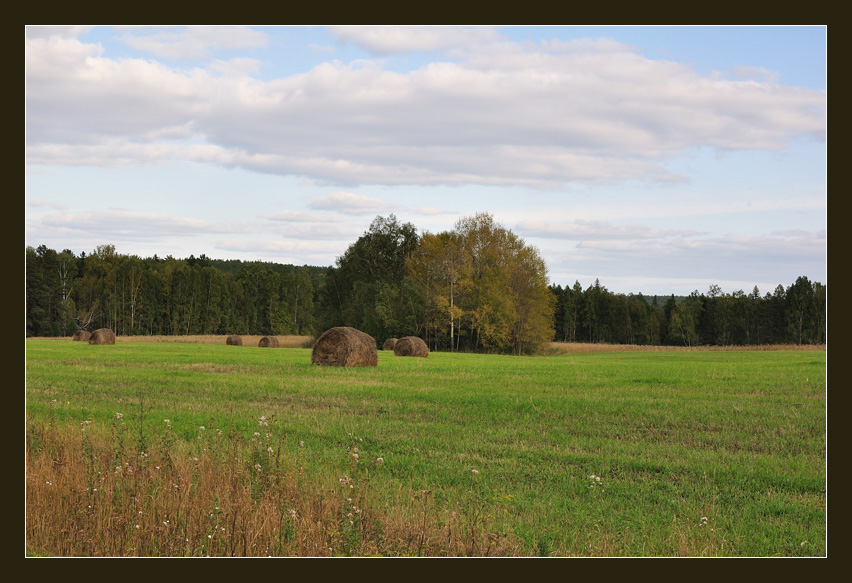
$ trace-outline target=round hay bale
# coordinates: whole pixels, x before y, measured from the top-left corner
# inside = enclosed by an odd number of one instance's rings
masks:
[[[79,329],[74,333],[72,337],[72,341],[87,341],[90,339],[91,333],[85,330]]]
[[[260,339],[258,346],[263,347],[278,348],[280,345],[279,341],[276,337],[272,336],[265,336]]]
[[[427,345],[421,338],[414,336],[408,336],[400,339],[396,342],[393,349],[396,356],[428,357],[429,353]]]
[[[226,344],[229,345],[242,346],[243,342],[241,336],[235,335],[229,335],[226,340]]]
[[[107,328],[101,328],[92,332],[88,340],[89,345],[114,345],[116,341],[116,337],[113,331]]]
[[[376,342],[373,337],[359,330],[349,327],[334,327],[324,332],[317,340],[312,350],[311,362],[318,365],[351,367],[358,366],[378,366],[378,352]]]
[[[384,342],[383,347],[382,349],[386,351],[393,351],[394,349],[394,345],[396,344],[397,340],[396,338],[390,338]]]

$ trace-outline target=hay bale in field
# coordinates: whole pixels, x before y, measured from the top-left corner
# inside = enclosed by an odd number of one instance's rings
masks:
[[[400,339],[396,342],[393,349],[396,356],[428,357],[429,353],[427,345],[421,338],[414,336],[408,336]]]
[[[90,339],[91,333],[85,330],[79,329],[72,336],[72,341],[87,341]]]
[[[116,337],[113,331],[107,328],[102,328],[92,332],[87,342],[91,345],[114,345],[116,341]]]
[[[260,339],[258,346],[263,347],[278,348],[280,345],[279,341],[276,337],[272,336],[265,336]]]
[[[356,366],[378,366],[378,352],[375,338],[359,330],[349,327],[334,327],[324,332],[317,340],[312,350],[311,362],[318,365],[351,367]]]
[[[384,342],[382,349],[386,351],[393,351],[394,349],[394,345],[396,344],[397,340],[396,338],[390,338]]]
[[[235,335],[229,335],[226,340],[226,344],[229,345],[242,346],[243,342],[241,336]]]

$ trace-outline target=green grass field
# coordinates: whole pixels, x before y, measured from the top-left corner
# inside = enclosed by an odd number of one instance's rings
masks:
[[[300,532],[307,532],[307,521],[284,524],[285,514],[272,531],[279,545],[265,548],[270,554],[507,554],[573,556],[824,556],[826,552],[826,356],[824,351],[631,352],[530,357],[433,353],[427,359],[398,357],[380,350],[378,367],[347,369],[311,366],[309,349],[160,343],[95,346],[67,341],[28,339],[27,344],[28,550],[35,554],[215,554],[194,525],[189,501],[213,507],[216,503],[195,497],[178,500],[169,520],[159,520],[149,548],[134,538],[130,506],[139,507],[138,492],[158,491],[168,481],[141,483],[128,481],[115,465],[139,467],[155,477],[154,469],[140,466],[138,450],[158,450],[162,460],[205,458],[216,468],[254,489],[240,517],[271,487],[270,474],[291,484],[290,497],[337,502],[334,526],[314,527],[315,547],[295,546]],[[56,505],[80,523],[80,532],[120,515],[127,546],[101,551],[91,540],[75,548],[36,513],[44,505]],[[336,491],[344,476],[358,482],[361,508],[371,516],[356,533],[345,492]],[[111,500],[97,520],[92,509],[94,475],[109,487]],[[182,547],[164,547],[170,527],[179,520],[183,524]],[[76,458],[87,477],[74,481],[69,474]],[[185,476],[201,493],[200,469]],[[249,548],[251,526],[246,518],[242,546]],[[225,495],[218,485],[209,494],[218,500]],[[105,446],[95,453],[96,435]],[[234,509],[232,530],[239,530]]]

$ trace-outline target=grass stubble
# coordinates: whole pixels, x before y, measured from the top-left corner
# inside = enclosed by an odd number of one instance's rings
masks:
[[[308,349],[271,351],[161,343],[136,346],[91,347],[69,342],[27,341],[26,548],[31,556],[825,556],[825,360],[823,352],[722,352],[585,354],[527,358],[433,353],[429,359],[403,359],[381,353],[379,367],[354,371],[310,366]]]

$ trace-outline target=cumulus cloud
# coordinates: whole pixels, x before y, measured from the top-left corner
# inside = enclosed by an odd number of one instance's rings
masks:
[[[406,73],[385,70],[380,62],[324,63],[305,72],[263,82],[252,76],[258,64],[251,60],[216,61],[207,68],[176,69],[151,60],[110,58],[102,47],[67,37],[26,38],[27,160],[29,164],[112,165],[183,159],[282,175],[300,176],[324,184],[446,185],[471,184],[558,187],[573,182],[607,182],[623,180],[681,181],[686,178],[665,167],[668,160],[697,148],[728,150],[780,150],[801,136],[824,140],[826,128],[826,93],[756,80],[736,81],[701,75],[688,65],[645,58],[628,48],[607,39],[527,44],[492,39],[493,30],[434,27],[407,29],[383,27],[336,30],[337,37],[387,52],[466,46],[465,56],[456,62],[433,62]],[[263,34],[246,29],[192,27],[178,31],[128,32],[125,38],[158,54],[200,54],[212,47],[250,48],[264,42]]]

